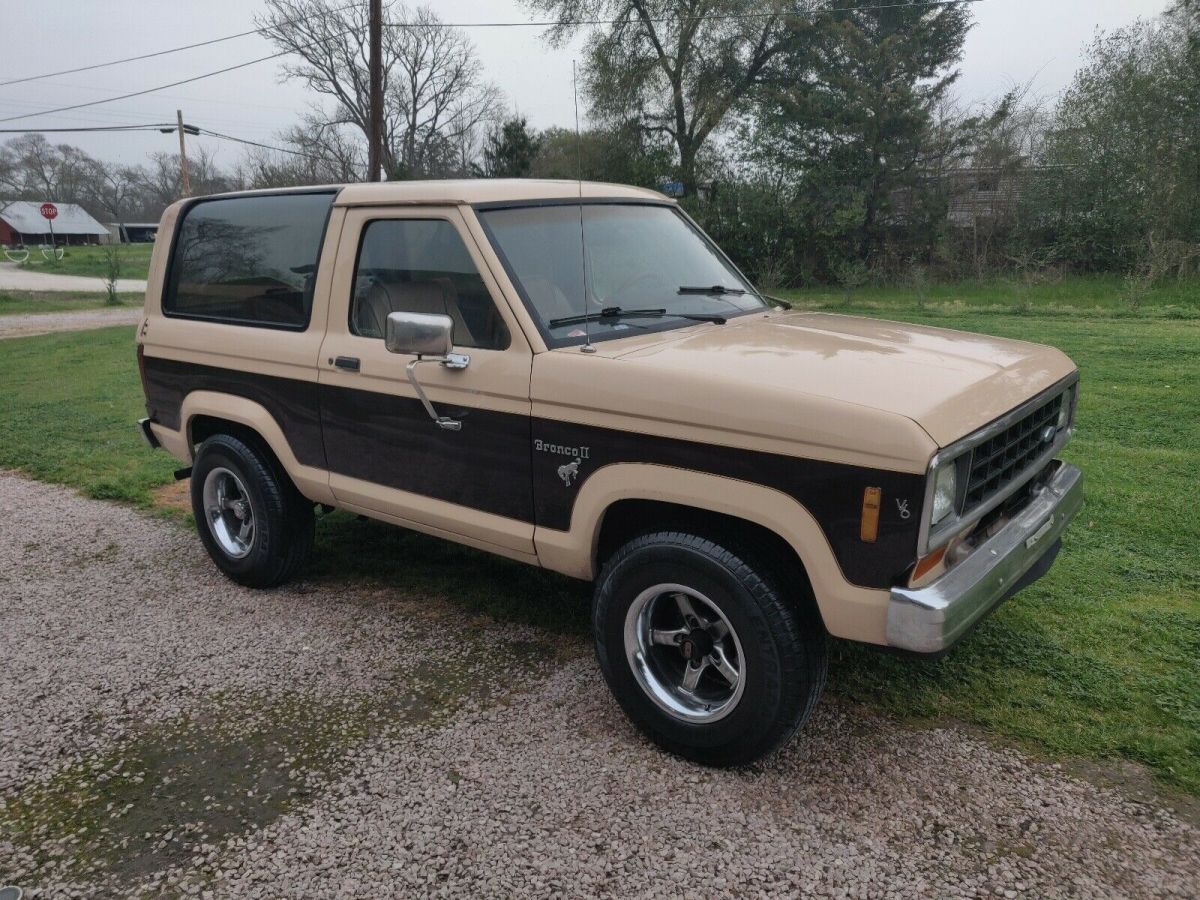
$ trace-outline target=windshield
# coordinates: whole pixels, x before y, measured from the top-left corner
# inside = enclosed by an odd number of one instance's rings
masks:
[[[479,214],[526,303],[551,347],[583,343],[586,331],[594,341],[640,332],[695,325],[695,320],[683,316],[729,317],[766,308],[765,302],[697,229],[671,207],[650,205],[583,204],[583,233],[581,241],[580,205],[562,204],[483,210]]]

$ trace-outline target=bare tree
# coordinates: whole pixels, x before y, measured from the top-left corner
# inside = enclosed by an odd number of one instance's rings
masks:
[[[16,156],[10,146],[11,142],[0,144],[0,212],[4,211],[10,204],[20,198],[20,188],[19,167],[17,163]]]
[[[143,205],[150,210],[161,210],[183,196],[180,174],[179,154],[159,152],[151,154],[149,166],[136,168],[136,183],[143,196]],[[201,145],[188,153],[188,170],[192,193],[196,195],[215,193],[230,189],[233,185],[228,175],[220,171],[216,163],[214,153]]]
[[[40,133],[26,133],[5,143],[3,160],[0,164],[0,178],[7,189],[25,199],[40,199],[70,202],[77,200],[85,177],[84,170],[96,165],[96,161],[78,148],[67,144],[53,145]]]
[[[472,44],[464,34],[445,27],[433,11],[423,7],[411,11],[399,4],[384,7],[383,61],[385,98],[383,164],[389,172],[411,176],[441,174],[461,156],[464,138],[499,109],[499,90],[485,81]],[[368,25],[366,4],[332,9],[318,0],[268,0],[268,12],[257,21],[274,43],[301,60],[284,66],[285,77],[301,79],[311,90],[334,101],[334,110],[324,115],[326,125],[350,125],[366,138],[370,129]]]
[[[411,177],[425,177],[442,174],[463,156],[463,147],[478,140],[477,131],[491,125],[504,114],[500,89],[485,81],[472,43],[462,31],[443,27],[435,13],[426,7],[420,7],[407,16],[407,26],[399,29],[402,33],[396,65],[387,89],[401,117],[395,161],[397,170]]]
[[[284,148],[282,152],[268,149],[252,149],[238,169],[238,180],[246,188],[260,188],[353,182],[362,179],[366,166],[362,141],[349,126],[327,122],[318,110],[305,115],[301,122],[280,135],[279,142]]]
[[[96,211],[103,211],[116,222],[127,221],[139,204],[139,170],[135,167],[122,166],[93,159],[83,170],[79,200]]]

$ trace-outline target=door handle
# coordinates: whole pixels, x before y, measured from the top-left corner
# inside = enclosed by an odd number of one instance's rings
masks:
[[[360,369],[360,359],[356,357],[343,356],[339,356],[332,361],[335,367],[349,371],[358,372]]]

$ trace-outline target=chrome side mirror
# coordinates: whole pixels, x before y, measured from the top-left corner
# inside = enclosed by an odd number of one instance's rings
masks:
[[[465,369],[470,361],[469,355],[453,353],[453,320],[449,315],[403,312],[390,312],[386,318],[385,347],[389,352],[416,356],[406,367],[407,378],[431,418],[440,429],[459,431],[463,422],[438,415],[415,376],[415,367],[422,362],[438,362],[450,369]]]
[[[449,356],[453,347],[453,320],[449,315],[402,312],[390,312],[386,320],[385,346],[387,350],[393,353],[444,358]]]

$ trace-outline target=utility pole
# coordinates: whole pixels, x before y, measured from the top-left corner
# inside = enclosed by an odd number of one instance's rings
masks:
[[[190,180],[187,163],[185,141],[185,134],[199,135],[200,131],[198,127],[183,123],[181,110],[177,110],[177,127],[160,127],[159,132],[167,134],[177,131],[178,135],[180,154],[180,169],[182,196],[187,197],[191,195]]]
[[[373,182],[381,180],[383,132],[383,82],[382,59],[382,0],[370,0],[370,20],[369,37],[370,125],[367,181]]]
[[[183,197],[187,197],[191,195],[190,181],[186,154],[185,139],[185,128],[181,111],[177,109],[177,126],[180,154],[181,184]]]

